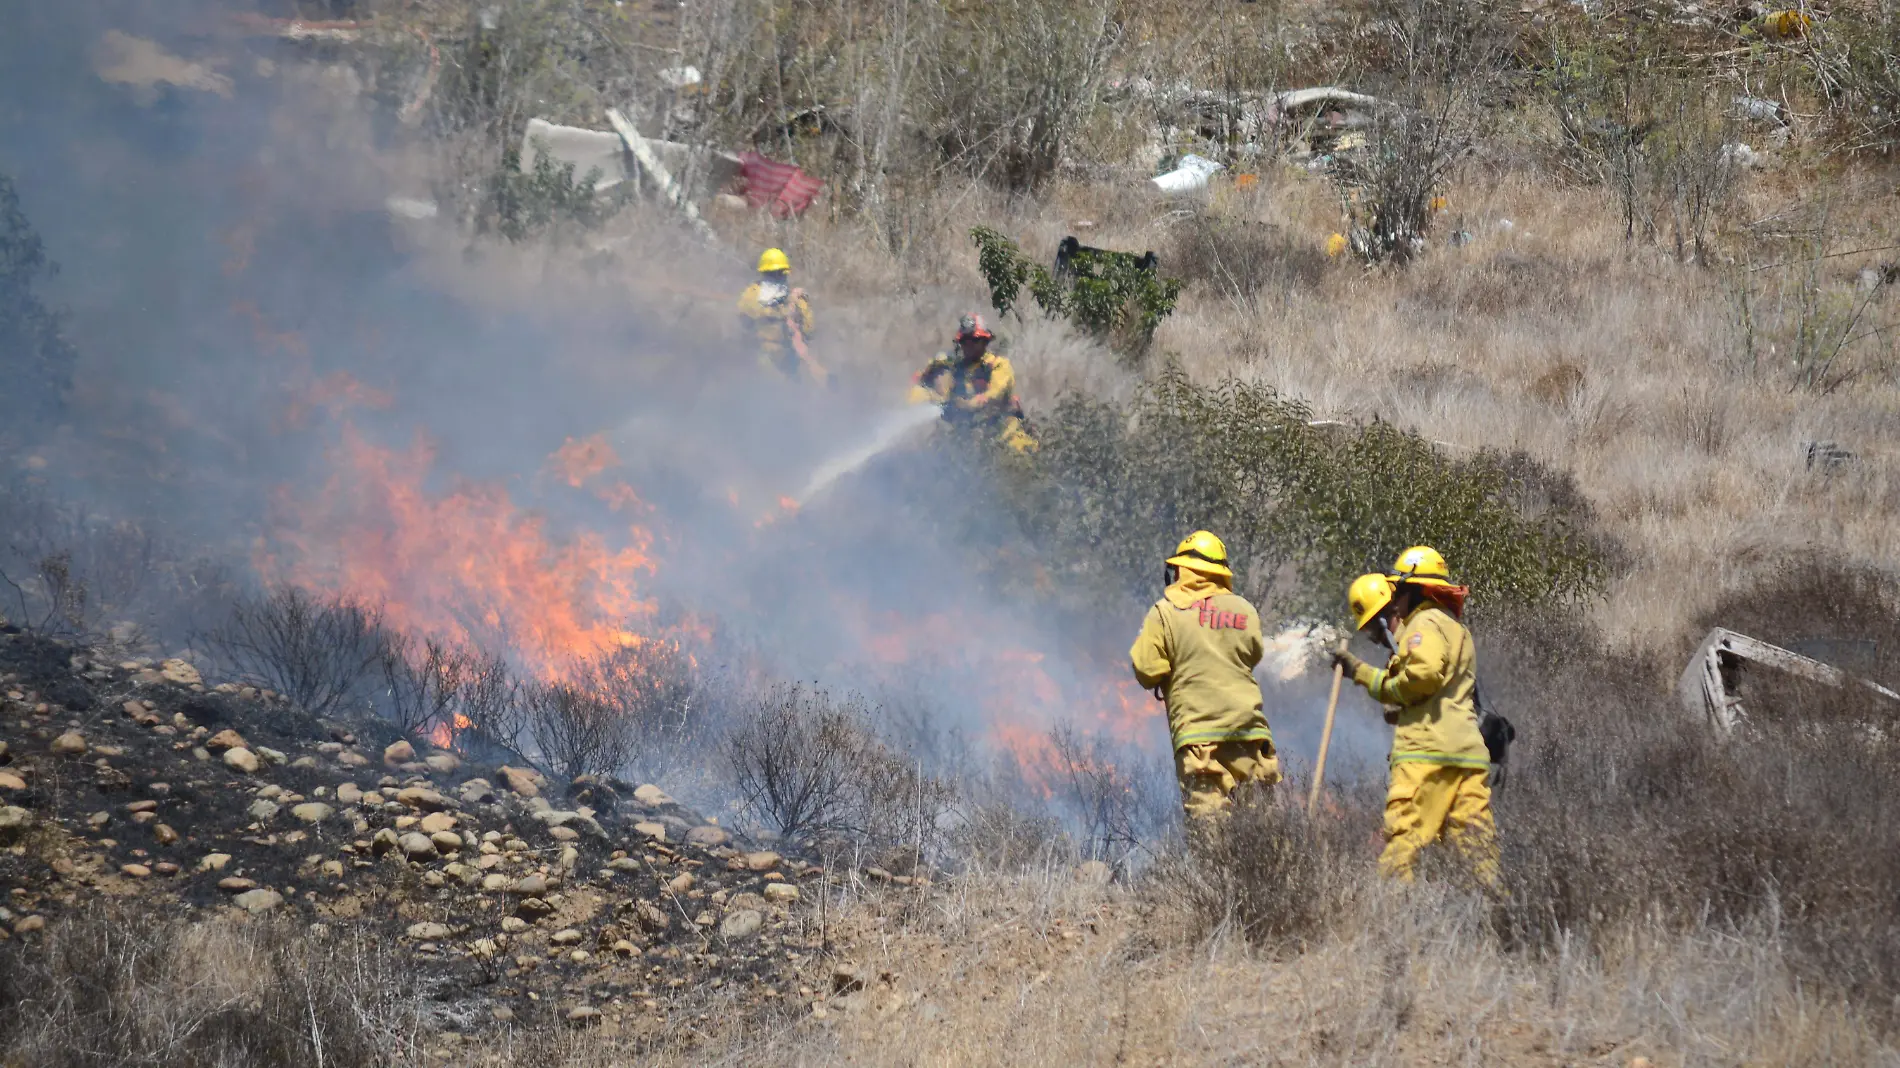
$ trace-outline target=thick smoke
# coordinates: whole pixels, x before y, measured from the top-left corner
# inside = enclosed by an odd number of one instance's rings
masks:
[[[47,295],[65,307],[82,362],[63,425],[12,464],[107,516],[136,520],[228,563],[251,582],[313,578],[351,585],[351,568],[375,558],[380,584],[362,592],[400,602],[438,594],[417,577],[468,546],[453,538],[391,536],[392,509],[434,502],[434,519],[488,520],[491,534],[534,534],[553,560],[589,544],[626,567],[645,616],[623,622],[636,630],[694,622],[775,675],[841,686],[902,686],[934,710],[932,729],[995,742],[1038,737],[1065,721],[1162,760],[1167,746],[1157,707],[1125,680],[1124,652],[1144,604],[1104,619],[1049,610],[1030,546],[986,501],[987,487],[971,466],[911,444],[868,462],[801,507],[790,506],[825,465],[858,448],[901,408],[901,377],[871,369],[826,392],[762,379],[724,321],[754,249],[707,249],[649,218],[594,249],[536,250],[470,243],[459,219],[412,208],[445,192],[428,145],[392,118],[349,66],[320,46],[240,33],[229,10],[208,4],[20,4],[0,45],[0,161],[63,271]],[[1296,760],[1315,747],[1320,694],[1310,678],[1283,689],[1270,713]],[[1340,768],[1378,752],[1377,732],[1357,726],[1335,741]],[[397,493],[360,461],[380,456],[407,474]],[[472,597],[459,620],[478,638],[489,608]],[[919,357],[942,337],[917,337]]]

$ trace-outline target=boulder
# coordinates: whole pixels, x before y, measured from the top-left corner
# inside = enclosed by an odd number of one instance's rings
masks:
[[[336,756],[339,764],[347,768],[358,768],[366,766],[369,762],[367,757],[357,752],[344,751]]]
[[[455,818],[446,812],[432,812],[420,819],[419,828],[423,833],[432,834],[443,831],[451,831],[458,825]]]
[[[262,746],[256,746],[254,751],[262,761],[273,766],[284,766],[288,761],[288,755],[282,751]]]
[[[647,807],[659,807],[673,803],[673,799],[657,786],[652,784],[644,784],[636,788],[633,795],[635,802]]]
[[[685,841],[689,844],[709,849],[724,845],[730,841],[730,835],[724,830],[716,826],[706,825],[691,829],[686,835]]]
[[[445,855],[457,853],[464,847],[463,838],[452,831],[437,831],[428,836],[438,853]]]
[[[337,787],[335,793],[336,799],[340,804],[349,805],[355,805],[361,803],[364,797],[363,791],[354,783],[346,782]]]
[[[216,885],[219,890],[226,893],[236,894],[256,888],[256,884],[254,880],[247,878],[234,876],[220,879]]]
[[[175,829],[161,822],[154,827],[154,838],[160,846],[170,846],[175,844],[181,839]]]
[[[555,932],[550,938],[551,944],[558,946],[567,946],[577,944],[581,941],[583,936],[579,930],[572,928],[568,928]]]
[[[390,828],[383,828],[378,830],[372,838],[371,849],[373,855],[381,856],[401,847],[401,840],[397,832]]]
[[[769,851],[757,851],[745,855],[743,859],[748,870],[761,873],[771,871],[779,865],[781,858],[779,854]]]
[[[159,672],[165,680],[178,685],[189,686],[202,684],[202,677],[199,671],[189,662],[176,658],[161,661]]]
[[[82,734],[69,731],[58,736],[53,740],[50,746],[51,753],[56,756],[73,757],[83,756],[88,750],[88,743]]]
[[[202,858],[198,866],[198,871],[221,871],[232,861],[232,855],[224,853],[211,853]]]
[[[568,1025],[574,1027],[590,1027],[599,1025],[603,1019],[603,1014],[600,1009],[586,1005],[580,1005],[572,1008],[568,1011],[565,1018]]]
[[[459,789],[460,800],[465,804],[487,803],[495,799],[494,787],[485,779],[476,778],[464,782]]]
[[[307,802],[292,806],[291,813],[294,818],[305,823],[316,824],[328,819],[335,811],[330,805],[318,802]]]
[[[260,823],[269,821],[279,812],[279,806],[272,801],[260,799],[252,804],[248,810],[248,814],[252,820]]]
[[[434,942],[448,939],[452,933],[451,928],[444,924],[435,922],[419,922],[409,926],[406,931],[407,937],[414,940]]]
[[[437,846],[429,836],[413,832],[401,836],[399,844],[404,856],[409,859],[418,861],[432,859],[438,855]]]
[[[729,913],[721,923],[719,929],[721,937],[728,941],[741,941],[749,939],[758,934],[764,924],[764,916],[756,909],[744,909]]]
[[[0,791],[20,792],[26,789],[27,785],[21,777],[11,772],[0,771]]]
[[[399,740],[384,749],[383,755],[383,763],[391,768],[416,761],[416,754],[413,746],[406,740]]]
[[[610,871],[622,873],[635,873],[641,871],[644,866],[642,862],[632,857],[620,857],[609,861],[606,866]]]
[[[253,774],[258,770],[260,763],[258,757],[246,748],[239,747],[226,750],[223,756],[223,762],[228,768],[243,774]]]
[[[633,824],[633,830],[638,833],[653,841],[664,843],[668,839],[665,824],[648,821],[641,821]]]
[[[539,797],[544,780],[539,774],[531,770],[503,766],[498,769],[497,774],[503,786],[517,795],[528,798]]]
[[[135,863],[121,865],[120,870],[122,874],[135,878],[145,878],[151,875],[151,869],[146,865]]]
[[[251,913],[259,913],[275,909],[283,904],[283,897],[275,890],[261,888],[243,892],[233,897],[233,903]]]
[[[395,801],[420,811],[433,812],[445,810],[449,807],[449,801],[436,791],[423,787],[409,787],[397,791]]]
[[[682,872],[667,883],[667,890],[676,896],[685,894],[692,890],[697,882],[694,874],[690,872]]]
[[[769,883],[764,888],[764,896],[767,901],[776,904],[784,905],[797,902],[801,895],[799,888],[787,883]]]
[[[438,751],[425,758],[424,763],[432,772],[444,775],[451,775],[461,768],[461,758],[450,752]]]
[[[204,746],[214,752],[221,752],[235,748],[248,748],[249,744],[237,730],[227,728],[219,731],[205,740]]]
[[[553,906],[543,899],[536,897],[529,897],[521,900],[517,906],[517,912],[523,916],[538,919],[553,913]]]
[[[529,875],[518,880],[511,889],[512,893],[522,896],[537,897],[546,893],[550,885],[546,877],[537,873]]]

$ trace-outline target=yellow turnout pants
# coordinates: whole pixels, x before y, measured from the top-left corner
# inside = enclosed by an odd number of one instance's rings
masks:
[[[1486,885],[1496,882],[1498,858],[1490,792],[1486,782],[1487,770],[1414,761],[1394,762],[1384,816],[1386,844],[1379,861],[1381,872],[1410,882],[1419,851],[1442,838],[1454,844]]]
[[[1175,751],[1177,777],[1182,794],[1184,810],[1190,820],[1210,818],[1221,814],[1231,806],[1233,792],[1246,783],[1268,788],[1282,779],[1277,757],[1270,741],[1249,740],[1184,745]]]

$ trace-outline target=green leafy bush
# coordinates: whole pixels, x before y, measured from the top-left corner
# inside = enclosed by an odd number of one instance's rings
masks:
[[[485,210],[477,224],[481,232],[497,232],[510,241],[520,241],[557,225],[568,224],[587,230],[597,226],[624,204],[624,199],[614,194],[603,198],[596,192],[600,174],[596,169],[577,180],[573,163],[556,164],[546,152],[538,153],[531,170],[523,171],[518,151],[506,150],[501,167],[489,177]]]
[[[1042,450],[1005,482],[1019,521],[1074,589],[1146,596],[1155,586],[1162,560],[1185,533],[1204,526],[1224,538],[1238,566],[1237,590],[1286,613],[1330,616],[1339,612],[1352,576],[1386,566],[1406,546],[1428,542],[1443,551],[1474,590],[1476,607],[1574,602],[1594,594],[1605,572],[1606,547],[1589,534],[1587,505],[1563,481],[1523,456],[1483,452],[1453,459],[1416,435],[1380,422],[1361,428],[1314,426],[1305,406],[1264,386],[1232,380],[1210,387],[1196,384],[1171,365],[1124,406],[1069,394],[1037,422]]]
[[[1068,318],[1078,329],[1109,340],[1126,355],[1137,357],[1146,351],[1160,322],[1173,311],[1183,285],[1179,280],[1159,277],[1154,271],[1136,268],[1126,257],[1102,256],[1084,251],[1069,259],[1073,275],[1060,277],[1026,257],[1014,240],[992,228],[980,226],[971,229],[971,238],[979,253],[979,267],[990,289],[992,305],[1000,315],[1016,309],[1024,286],[1046,315]]]

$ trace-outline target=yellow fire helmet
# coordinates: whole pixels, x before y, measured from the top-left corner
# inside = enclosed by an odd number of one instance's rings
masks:
[[[1376,573],[1369,573],[1360,576],[1351,583],[1348,594],[1349,606],[1357,629],[1363,629],[1391,602],[1393,595],[1393,582],[1387,575]]]
[[[1430,546],[1418,545],[1405,550],[1397,557],[1390,573],[1391,578],[1400,581],[1415,581],[1423,584],[1450,585],[1449,568],[1442,554]]]
[[[1203,574],[1232,578],[1227,552],[1221,539],[1206,530],[1197,530],[1181,541],[1175,551],[1175,555],[1167,559],[1167,564],[1188,568]]]
[[[757,269],[759,273],[789,272],[792,267],[785,253],[780,248],[769,248],[762,253],[758,263]]]

